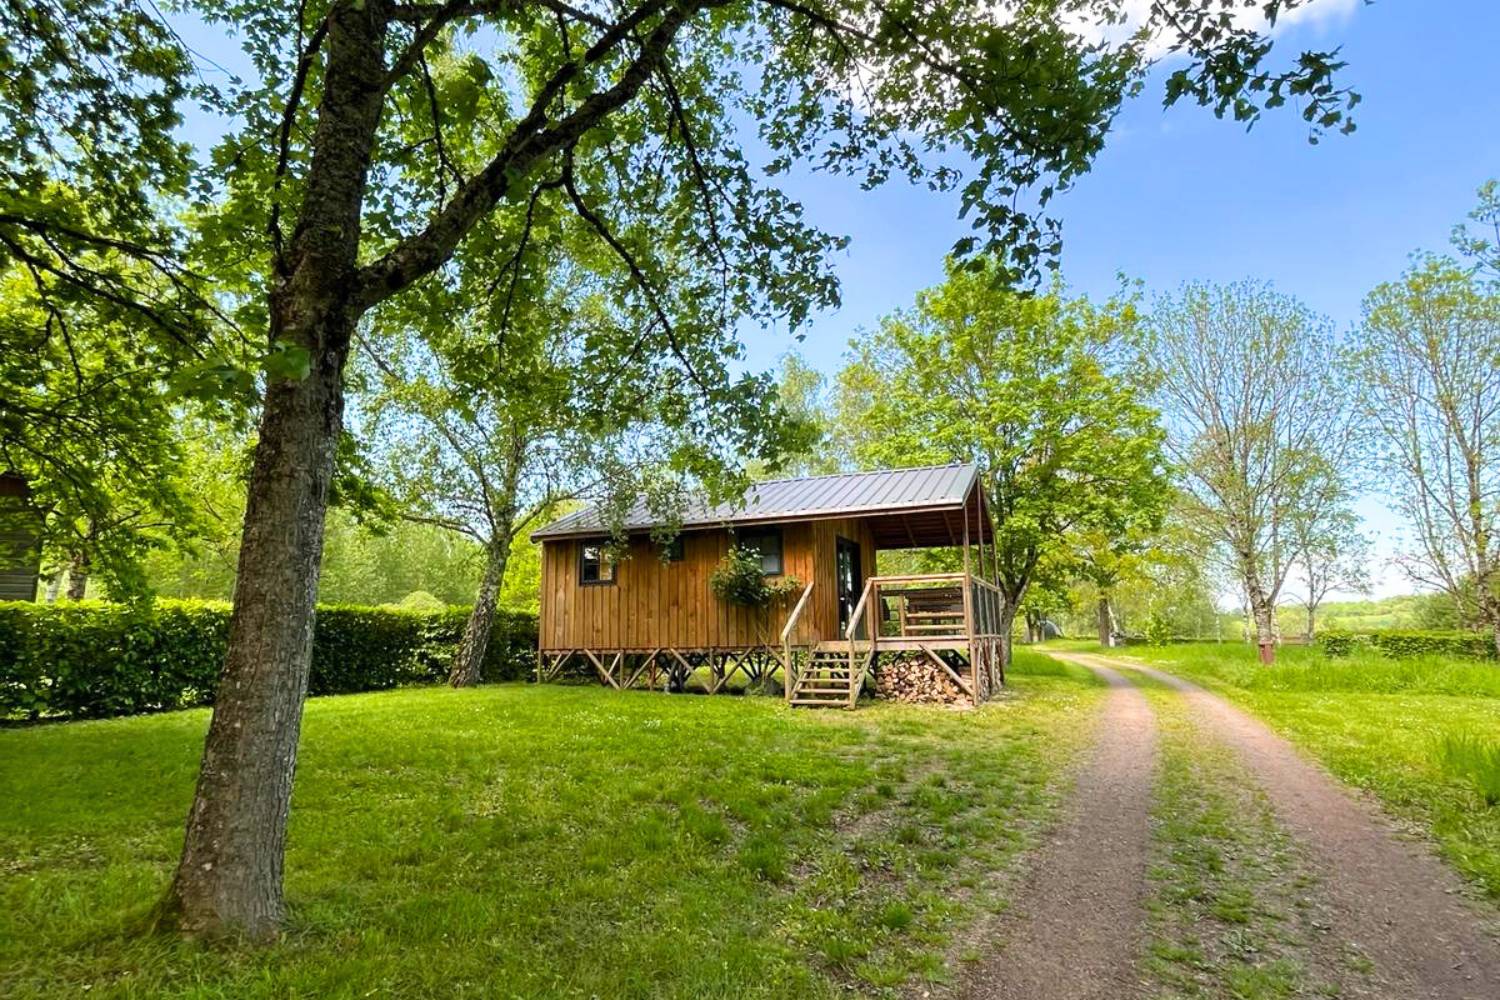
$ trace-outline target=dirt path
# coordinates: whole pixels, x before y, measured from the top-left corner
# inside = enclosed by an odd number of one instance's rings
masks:
[[[1155,723],[1147,699],[1123,677],[1104,664],[1084,664],[1111,685],[1092,755],[1079,775],[1069,808],[1049,842],[1039,852],[1014,906],[997,928],[998,937],[960,995],[989,1000],[1124,1000],[1145,994],[1134,964],[1141,951],[1147,864],[1151,836],[1149,827],[1155,752]]]
[[[1236,751],[1265,791],[1285,828],[1308,848],[1333,914],[1333,932],[1354,943],[1375,964],[1382,980],[1392,984],[1390,996],[1404,1000],[1494,1000],[1500,996],[1500,945],[1482,929],[1485,917],[1465,902],[1460,878],[1422,846],[1401,839],[1375,806],[1356,798],[1267,727],[1216,696],[1174,676],[1132,662],[1127,665],[1180,691],[1206,729]],[[1052,654],[1092,669],[1125,665],[1111,659],[1080,654]]]

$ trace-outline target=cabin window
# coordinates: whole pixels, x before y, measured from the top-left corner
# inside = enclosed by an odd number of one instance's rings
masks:
[[[737,543],[740,548],[757,552],[760,558],[761,570],[764,575],[781,575],[783,571],[783,541],[781,528],[763,528],[739,531]]]
[[[610,584],[614,582],[615,567],[614,562],[607,554],[603,543],[585,542],[581,547],[579,581],[583,584]]]
[[[664,562],[675,562],[682,561],[685,557],[683,536],[677,535],[671,541],[664,543],[658,543],[658,556]]]

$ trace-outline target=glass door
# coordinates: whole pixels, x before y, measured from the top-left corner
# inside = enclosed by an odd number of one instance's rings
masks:
[[[842,537],[836,537],[836,577],[839,618],[839,638],[843,637],[847,631],[849,623],[863,589],[863,581],[860,546],[855,542]],[[862,626],[858,637],[864,637],[865,631]]]

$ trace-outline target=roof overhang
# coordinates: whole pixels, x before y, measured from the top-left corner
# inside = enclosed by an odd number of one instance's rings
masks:
[[[976,477],[963,504],[914,503],[811,513],[783,513],[759,516],[750,511],[731,517],[685,523],[680,526],[681,533],[728,529],[742,526],[786,524],[833,520],[860,519],[869,521],[877,550],[920,548],[960,547],[966,538],[972,543],[992,543],[993,535],[987,504]],[[594,526],[582,526],[576,529],[540,530],[531,533],[531,541],[540,542],[600,538],[606,534]],[[627,535],[639,536],[649,533],[651,526],[635,526],[627,529]]]

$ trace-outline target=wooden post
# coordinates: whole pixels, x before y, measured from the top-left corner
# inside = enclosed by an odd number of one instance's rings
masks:
[[[966,578],[969,577],[971,571],[970,562],[970,551],[969,524],[967,514],[967,501],[965,501],[963,512],[963,530],[962,534],[963,556],[963,571]]]
[[[970,558],[969,524],[966,501],[964,510],[963,527],[964,567],[963,600],[967,646],[966,651],[969,657],[971,678],[977,675],[974,652],[973,587]],[[978,705],[973,688],[969,692],[972,704]]]
[[[793,682],[792,677],[792,654],[789,636],[783,635],[782,647],[784,696],[788,706],[792,699]]]
[[[983,537],[985,522],[985,508],[982,478],[978,480],[976,505],[979,523],[978,528],[978,565],[979,575],[982,580],[985,576],[985,546]]]

